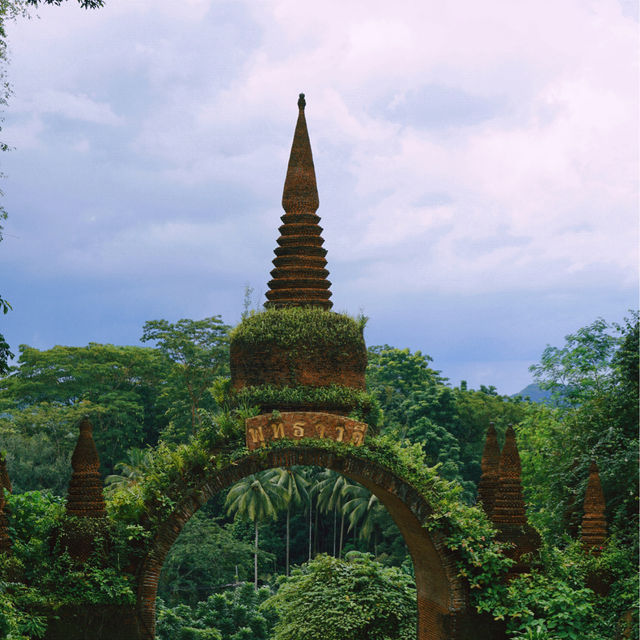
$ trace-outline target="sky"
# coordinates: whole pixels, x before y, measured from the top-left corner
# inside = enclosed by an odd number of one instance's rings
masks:
[[[529,371],[547,344],[561,346],[565,336],[599,317],[618,322],[638,303],[638,4],[619,0],[464,1],[447,3],[430,0],[323,0],[106,0],[103,10],[84,11],[74,2],[38,9],[37,17],[8,24],[10,59],[7,74],[13,93],[5,110],[2,140],[14,148],[0,157],[4,206],[9,213],[0,250],[0,292],[14,307],[0,322],[0,330],[17,354],[20,343],[44,349],[60,344],[138,344],[145,320],[220,316],[231,326],[239,321],[246,287],[253,287],[253,306],[263,304],[282,212],[280,203],[300,92],[306,93],[306,116],[314,157],[334,310],[368,316],[366,342],[423,351],[453,384],[494,385],[504,394],[516,393],[532,381]]]

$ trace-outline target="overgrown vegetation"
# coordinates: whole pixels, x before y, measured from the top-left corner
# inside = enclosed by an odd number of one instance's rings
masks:
[[[494,388],[451,387],[425,355],[387,346],[369,348],[368,389],[378,407],[376,421],[379,432],[358,449],[324,440],[296,443],[356,456],[390,470],[426,497],[434,512],[424,525],[445,532],[447,545],[459,555],[459,572],[469,581],[473,606],[505,621],[510,638],[548,640],[608,640],[637,633],[637,544],[638,320],[636,315],[619,327],[598,321],[567,338],[566,346],[547,349],[535,371],[539,383],[566,395],[552,407],[499,396]],[[197,489],[202,477],[245,457],[243,420],[263,401],[308,400],[309,389],[264,389],[243,391],[241,409],[230,411],[224,378],[226,335],[219,320],[210,318],[213,342],[209,360],[216,373],[200,396],[188,394],[185,367],[206,369],[203,344],[184,363],[166,350],[98,345],[40,351],[22,346],[19,367],[0,382],[0,436],[16,491],[8,499],[14,554],[0,566],[0,629],[9,638],[41,638],[49,612],[69,602],[131,602],[133,585],[126,572],[186,491]],[[160,585],[159,638],[293,638],[297,608],[309,606],[309,619],[340,623],[350,618],[322,614],[324,604],[341,612],[359,571],[375,577],[395,570],[410,591],[411,565],[400,535],[385,509],[366,489],[330,471],[305,467],[260,478],[266,496],[271,492],[266,482],[279,486],[269,522],[240,509],[228,510],[233,501],[225,492],[211,499],[188,524],[166,561]],[[530,572],[505,585],[501,580],[507,565],[483,512],[472,507],[485,431],[493,420],[501,439],[508,423],[516,424],[530,519],[544,538],[543,550]],[[88,411],[97,424],[96,435],[105,473],[111,475],[107,486],[109,519],[90,562],[82,570],[64,553],[57,535],[65,520],[62,506],[78,418]],[[611,536],[601,555],[586,554],[577,541],[588,467],[593,458],[599,463]],[[344,584],[311,581],[328,570],[346,572]],[[155,324],[154,329],[177,331],[176,339],[190,341],[184,327]],[[415,598],[408,598],[401,619],[410,620],[415,610]],[[380,638],[401,637],[380,619]],[[353,621],[366,619],[366,603],[352,611]],[[265,585],[257,596],[249,580]],[[309,625],[302,637],[311,637],[317,625]],[[271,447],[289,447],[286,441],[275,441]],[[310,602],[297,602],[303,592]],[[335,637],[349,636],[342,628]]]
[[[351,352],[354,346],[365,349],[363,334],[366,318],[362,317],[355,319],[346,314],[340,314],[315,307],[295,307],[282,309],[271,309],[247,315],[242,322],[231,331],[230,340],[236,345],[249,349],[267,344],[284,349],[291,349],[312,345],[331,345]]]
[[[290,410],[312,406],[318,410],[322,407],[332,410],[342,410],[346,413],[354,412],[359,416],[368,417],[372,408],[372,399],[368,393],[356,389],[334,385],[319,387],[299,385],[293,386],[278,387],[271,385],[244,387],[234,395],[234,400],[237,405],[249,407],[279,407]]]

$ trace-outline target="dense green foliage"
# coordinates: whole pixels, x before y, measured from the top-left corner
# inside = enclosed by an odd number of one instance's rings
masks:
[[[0,430],[9,460],[17,460],[17,465],[12,474],[18,488],[31,489],[41,486],[60,491],[53,477],[62,471],[62,481],[66,486],[69,457],[77,435],[75,426],[80,417],[88,415],[94,426],[94,436],[103,467],[107,472],[111,472],[115,463],[124,457],[128,449],[157,441],[157,427],[167,422],[161,396],[171,371],[170,366],[157,350],[138,347],[122,347],[92,343],[85,347],[70,347],[58,346],[44,351],[21,345],[19,363],[15,372],[0,381]]]
[[[363,329],[366,322],[365,318],[355,319],[348,315],[325,310],[315,307],[294,307],[281,309],[269,309],[256,313],[250,313],[231,331],[230,338],[234,344],[249,348],[267,344],[287,349],[302,345],[321,344],[350,347],[355,344],[364,348]]]
[[[244,387],[234,395],[234,404],[241,406],[280,407],[295,411],[299,406],[303,411],[305,406],[324,407],[331,409],[341,409],[348,413],[353,413],[359,416],[368,416],[371,411],[371,396],[366,392],[351,388],[334,385],[322,387],[306,386],[292,386],[278,387],[270,385]]]
[[[281,582],[278,593],[266,602],[263,608],[275,607],[279,616],[275,628],[274,640],[343,640],[347,638],[354,640],[414,640],[416,631],[415,587],[411,577],[397,568],[384,567],[367,556],[352,551],[345,560],[321,555],[294,572],[291,577]]]
[[[459,558],[458,571],[469,581],[473,606],[505,621],[511,638],[610,640],[637,628],[637,548],[638,320],[634,315],[620,327],[598,321],[568,337],[563,347],[548,347],[534,371],[539,385],[557,394],[553,406],[499,396],[493,387],[452,387],[423,354],[386,346],[370,348],[367,381],[375,412],[365,446],[356,448],[324,440],[300,442],[336,453],[346,452],[391,470],[425,497],[435,511],[425,526],[439,529]],[[228,402],[228,334],[220,319],[146,323],[144,335],[156,348],[95,345],[38,350],[23,346],[17,368],[0,380],[0,447],[5,450],[15,493],[8,498],[14,555],[0,565],[0,630],[13,639],[41,637],[51,608],[71,602],[131,602],[132,582],[122,570],[142,554],[155,531],[186,493],[197,488],[201,478],[245,457],[243,419],[255,412],[255,405],[308,400],[314,392],[326,400],[328,390],[252,388],[241,393],[233,411]],[[411,590],[411,564],[402,538],[386,510],[365,488],[329,470],[303,468],[266,472],[215,497],[190,520],[168,556],[160,579],[159,638],[253,639],[310,637],[320,628],[324,637],[412,637],[416,596],[403,599]],[[483,513],[473,507],[486,428],[493,420],[501,440],[507,424],[516,423],[529,519],[541,532],[545,544],[531,571],[506,585],[500,580],[508,564]],[[62,505],[70,471],[68,458],[77,438],[77,422],[85,413],[91,417],[107,483],[109,520],[98,532],[101,542],[85,568],[76,567],[64,550],[64,527],[83,526],[64,517]],[[594,458],[600,467],[611,537],[600,556],[585,555],[577,540],[589,464]],[[271,310],[276,320],[268,326],[304,332],[317,318],[336,318],[346,336],[362,338],[359,323],[330,312],[301,310],[288,314]],[[263,340],[262,314],[252,315],[234,332],[242,340]],[[403,586],[394,596],[375,586],[379,577],[394,574]],[[354,602],[349,592],[365,574],[371,577],[372,592]],[[291,346],[293,337],[277,328],[273,338]],[[374,607],[380,601],[382,613],[403,611],[394,623]],[[355,636],[368,615],[373,626]],[[255,592],[250,580],[270,587]],[[335,398],[354,393],[333,388]],[[277,449],[291,444],[280,440],[269,445]]]
[[[141,340],[145,342],[155,342],[158,349],[172,364],[168,381],[168,388],[172,390],[166,395],[166,411],[171,423],[170,432],[165,435],[179,441],[191,434],[202,424],[201,409],[215,409],[216,403],[211,389],[217,378],[229,376],[228,333],[229,327],[223,323],[218,315],[201,320],[182,319],[173,324],[165,320],[149,321],[145,323]],[[190,421],[184,420],[187,414]]]
[[[272,592],[266,587],[255,590],[251,583],[236,586],[233,591],[213,594],[193,607],[183,604],[170,608],[166,607],[162,601],[158,601],[157,624],[157,640],[268,640],[274,623],[274,614],[262,606]]]

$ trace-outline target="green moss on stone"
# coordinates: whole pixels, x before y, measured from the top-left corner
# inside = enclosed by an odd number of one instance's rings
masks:
[[[291,349],[301,345],[323,344],[337,346],[343,346],[348,350],[354,347],[365,350],[363,331],[366,320],[362,318],[357,320],[346,314],[340,314],[314,307],[292,307],[294,308],[270,309],[250,315],[232,330],[230,337],[232,344],[247,348],[268,344],[285,349]]]

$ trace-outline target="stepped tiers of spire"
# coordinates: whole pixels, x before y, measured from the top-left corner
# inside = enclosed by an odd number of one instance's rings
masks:
[[[525,526],[527,522],[524,501],[521,484],[521,463],[513,427],[509,426],[506,431],[505,442],[500,458],[499,467],[499,490],[496,496],[492,512],[492,519],[496,525],[506,525]]]
[[[541,540],[538,532],[529,525],[526,516],[526,511],[521,482],[521,463],[513,427],[509,425],[505,435],[505,443],[500,456],[499,471],[499,483],[496,489],[494,505],[490,515],[492,521],[499,531],[498,539],[504,542],[512,543],[512,547],[505,552],[515,561],[515,565],[509,570],[509,575],[513,576],[528,570],[528,562],[522,557],[534,553],[539,549]]]
[[[486,514],[491,518],[495,502],[496,494],[500,480],[499,470],[500,458],[500,452],[494,423],[490,423],[487,433],[486,439],[481,462],[481,478],[478,485],[478,502],[481,503]]]
[[[327,309],[332,308],[330,285],[325,257],[327,252],[323,247],[322,229],[319,225],[320,218],[315,213],[319,206],[318,194],[313,160],[304,111],[305,105],[304,94],[300,94],[298,104],[299,112],[290,154],[282,201],[285,213],[281,218],[283,225],[279,227],[280,235],[273,262],[274,268],[271,272],[272,280],[268,282],[267,305],[276,308],[298,306],[315,306]]]
[[[607,525],[605,513],[606,507],[598,468],[595,462],[592,462],[589,473],[589,477],[584,502],[584,513],[582,524],[581,540],[584,548],[598,554],[603,548],[607,534]]]
[[[96,518],[106,516],[105,503],[103,495],[103,485],[99,470],[100,463],[97,450],[92,435],[93,427],[86,417],[79,426],[80,431],[78,439],[71,461],[73,471],[69,487],[66,509],[67,514],[71,516]]]

